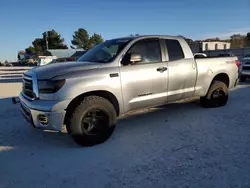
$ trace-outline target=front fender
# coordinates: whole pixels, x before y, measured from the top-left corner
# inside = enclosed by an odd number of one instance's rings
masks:
[[[96,75],[92,74],[87,76],[67,79],[65,85],[55,94],[54,95],[54,99],[57,100],[64,100],[68,99],[72,100],[79,96],[80,95],[90,92],[99,91],[106,91],[113,94],[116,98],[119,104],[121,113],[123,110],[122,94],[121,91],[120,77],[110,77],[109,74],[102,74]]]

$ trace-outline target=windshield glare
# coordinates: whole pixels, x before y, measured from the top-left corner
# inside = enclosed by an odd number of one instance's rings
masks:
[[[77,60],[79,61],[93,62],[102,63],[108,63],[115,59],[117,56],[122,50],[131,40],[131,38],[125,38],[121,39],[116,39],[108,40],[96,46],[87,52],[82,56]]]

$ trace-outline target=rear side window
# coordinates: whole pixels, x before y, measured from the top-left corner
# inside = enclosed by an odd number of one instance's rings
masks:
[[[174,40],[169,39],[165,40],[168,52],[169,60],[169,61],[173,61],[177,60],[182,59],[184,58],[184,54],[181,46],[180,45],[179,41],[175,40]]]

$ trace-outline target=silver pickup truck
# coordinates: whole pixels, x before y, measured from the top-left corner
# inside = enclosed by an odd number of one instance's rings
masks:
[[[35,68],[25,73],[23,77],[23,89],[19,96],[22,110],[24,116],[34,127],[44,129],[50,129],[60,131],[66,126],[67,131],[77,143],[83,146],[90,146],[104,142],[110,137],[114,130],[118,117],[133,110],[165,104],[171,102],[196,96],[200,96],[200,102],[203,107],[217,107],[225,105],[228,99],[228,89],[235,87],[238,82],[239,62],[236,57],[206,58],[208,57],[195,59],[193,54],[185,40],[179,37],[163,36],[142,36],[119,38],[105,41],[87,52],[75,62],[70,62],[48,65]]]

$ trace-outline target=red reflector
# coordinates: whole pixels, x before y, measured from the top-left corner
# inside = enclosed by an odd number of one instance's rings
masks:
[[[235,63],[237,66],[238,67],[240,67],[240,61],[238,60],[236,60]]]

